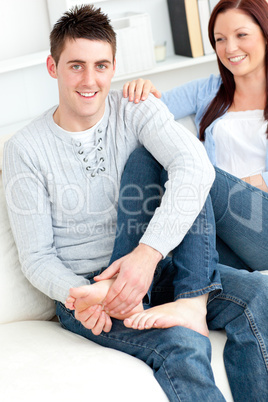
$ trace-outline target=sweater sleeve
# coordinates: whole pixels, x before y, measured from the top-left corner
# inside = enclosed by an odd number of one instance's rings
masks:
[[[150,96],[148,100],[142,103],[132,114],[132,129],[136,129],[139,140],[168,172],[168,180],[165,185],[166,189],[159,208],[155,212],[141,241],[159,251],[164,257],[181,242],[200,212],[204,204],[215,177],[215,173],[202,143],[185,128],[174,120],[174,118],[162,102]]]
[[[53,240],[53,228],[50,207],[49,195],[45,185],[44,178],[40,173],[32,160],[26,152],[25,153],[13,138],[5,146],[4,151],[3,176],[8,210],[10,222],[14,237],[18,250],[23,273],[34,286],[51,298],[60,301],[64,303],[71,287],[75,287],[90,283],[86,279],[73,273],[69,268],[68,270],[57,256],[57,252]]]

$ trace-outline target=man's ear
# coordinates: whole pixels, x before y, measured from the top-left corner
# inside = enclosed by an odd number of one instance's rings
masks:
[[[47,68],[49,75],[53,78],[57,78],[57,70],[55,61],[51,55],[50,54],[47,58]]]
[[[116,69],[116,58],[114,58],[113,65],[113,76],[114,76]]]

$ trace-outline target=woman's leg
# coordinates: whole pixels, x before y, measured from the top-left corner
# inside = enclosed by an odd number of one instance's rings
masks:
[[[216,236],[216,249],[218,253],[219,257],[219,262],[220,264],[229,266],[238,269],[245,269],[249,271],[252,271],[234,252],[219,236]]]
[[[214,330],[221,329],[225,329],[227,334],[227,341],[224,352],[224,357],[227,374],[235,402],[249,402],[253,401],[266,402],[268,393],[268,313],[268,276],[257,272],[249,272],[228,267],[219,264],[218,268],[221,275],[223,290],[222,294],[213,300],[208,306],[207,320],[209,329]]]
[[[163,185],[167,179],[167,175],[160,164],[152,157],[150,153],[143,148],[139,148],[132,153],[127,163],[122,177],[118,209],[117,234],[113,252],[110,263],[132,251],[138,244],[156,208],[159,206],[164,189]],[[180,284],[181,291],[177,298],[188,298],[198,296],[211,292],[217,293],[221,290],[220,278],[216,270],[217,262],[217,254],[215,251],[215,226],[213,212],[209,197],[204,207],[191,228],[180,245],[173,250],[172,257],[173,263],[176,268],[176,277],[173,279]]]
[[[245,268],[249,267],[252,270],[264,270],[268,269],[268,249],[267,245],[268,231],[268,193],[264,192],[237,178],[217,168],[216,169],[216,178],[214,183],[210,192],[215,218],[217,235],[242,261],[242,268],[244,262]]]

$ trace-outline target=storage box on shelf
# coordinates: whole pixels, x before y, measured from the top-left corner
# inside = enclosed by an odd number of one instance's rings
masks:
[[[117,77],[127,74],[136,73],[151,69],[155,66],[155,59],[151,23],[149,14],[143,13],[127,13],[110,20],[116,33],[117,39],[117,52],[116,57],[117,61],[116,72]]]

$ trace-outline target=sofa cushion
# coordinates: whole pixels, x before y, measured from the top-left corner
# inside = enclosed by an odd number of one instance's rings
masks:
[[[0,312],[0,323],[4,323],[23,320],[47,320],[52,318],[55,313],[55,307],[54,302],[32,286],[22,273],[18,257],[17,249],[14,240],[11,230],[7,213],[2,182],[2,174],[0,173],[0,256],[0,292],[2,300],[4,300],[4,305]]]
[[[0,221],[1,223],[0,230],[0,294],[4,301],[4,307],[0,312],[0,323],[4,323],[23,320],[47,320],[52,318],[55,314],[55,306],[53,301],[34,288],[22,273],[19,261],[18,254],[10,226],[6,206],[2,181],[2,164],[4,143],[12,136],[10,135],[0,136]]]
[[[6,324],[1,326],[0,337],[1,344],[5,346],[1,353],[0,377],[1,381],[1,400],[8,402],[35,402],[39,400],[72,402],[77,401],[90,401],[145,402],[149,401],[160,402],[168,402],[167,397],[155,379],[152,371],[145,363],[124,353],[103,347],[61,328],[59,323],[53,322],[30,321]]]

